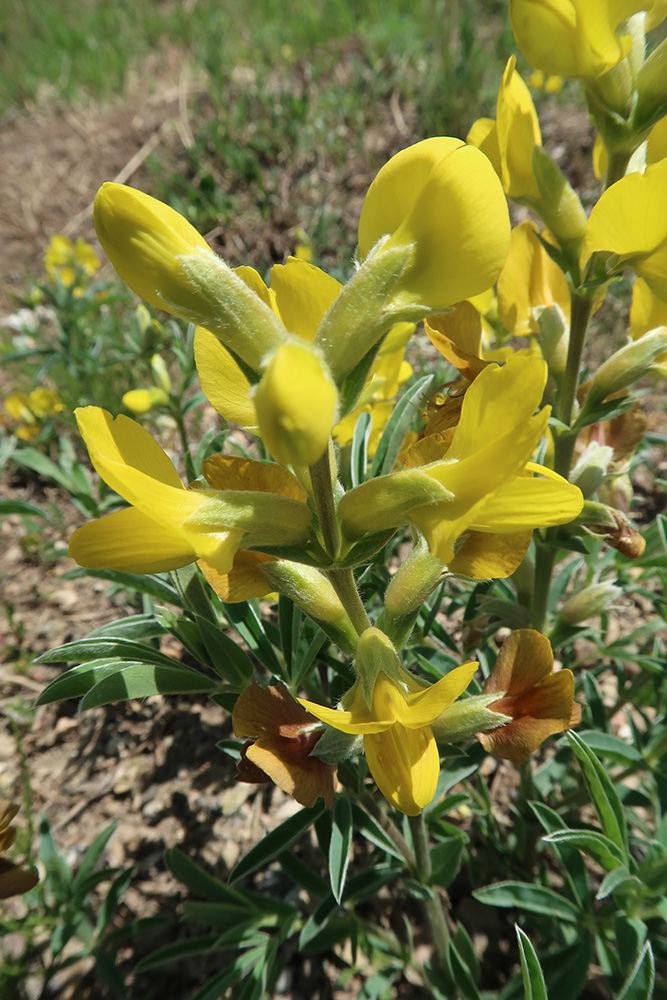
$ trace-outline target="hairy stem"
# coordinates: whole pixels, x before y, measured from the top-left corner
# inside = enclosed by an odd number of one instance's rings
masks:
[[[450,951],[450,935],[440,894],[432,884],[432,870],[429,839],[422,812],[417,815],[408,817],[412,834],[416,866],[415,874],[419,882],[431,891],[423,902],[424,911],[431,931],[433,942],[443,970],[452,991],[451,996],[452,1000],[458,993],[451,964]]]

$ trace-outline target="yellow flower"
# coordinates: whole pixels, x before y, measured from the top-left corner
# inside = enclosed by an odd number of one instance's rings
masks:
[[[518,536],[537,527],[566,523],[578,515],[583,501],[580,491],[549,470],[529,461],[547,426],[550,410],[547,406],[537,413],[546,380],[546,364],[535,357],[514,356],[501,368],[494,364],[488,365],[468,387],[456,431],[428,437],[412,447],[402,471],[370,480],[343,496],[339,508],[345,534],[349,539],[413,522],[426,537],[431,552],[453,571],[465,573],[455,542],[466,531]]]
[[[275,314],[253,289],[220,260],[203,238],[182,216],[166,205],[135,189],[118,184],[106,183],[98,191],[95,201],[93,215],[99,239],[117,273],[138,294],[150,304],[191,322],[205,326],[249,365],[257,370],[265,353],[286,339],[286,331]]]
[[[451,671],[433,686],[422,688],[405,670],[393,677],[380,668],[372,685],[365,685],[360,677],[349,710],[332,709],[300,698],[300,704],[310,713],[333,728],[348,734],[363,736],[364,751],[371,774],[384,797],[398,810],[408,815],[416,815],[431,802],[436,792],[439,770],[439,751],[430,725],[467,689],[478,664],[469,662]],[[369,642],[382,635],[377,629],[368,629],[359,643]]]
[[[208,487],[197,484],[187,490],[170,460],[145,429],[123,415],[114,420],[109,413],[95,406],[76,410],[77,421],[94,466],[101,477],[132,506],[79,528],[70,539],[70,555],[86,568],[110,568],[135,573],[149,573],[178,568],[200,559],[221,575],[230,572],[238,548],[305,543],[309,536],[310,513],[304,501],[305,492],[288,472],[280,467],[217,455],[205,460],[203,468]]]
[[[624,20],[639,11],[654,7],[650,0],[510,0],[510,19],[517,44],[526,58],[533,67],[545,73],[568,77],[598,78],[619,64],[632,48],[632,39],[627,30],[618,30]]]
[[[637,275],[644,279],[650,290],[662,300],[667,301],[667,212],[660,210],[667,202],[667,159],[648,167],[643,174],[633,173],[622,178],[606,190],[593,208],[587,225],[582,254],[582,263],[586,262],[593,252],[601,251],[614,256],[610,262],[610,269],[616,274],[626,266],[632,267]]]
[[[23,440],[29,440],[39,434],[45,420],[64,411],[65,407],[57,394],[53,390],[43,387],[38,387],[28,394],[21,392],[13,393],[4,398],[4,409],[8,416],[19,425],[14,431],[17,437]]]
[[[647,165],[651,165],[667,158],[667,114],[653,128],[648,136],[646,152],[646,161]]]
[[[543,145],[537,114],[528,88],[516,70],[516,58],[511,56],[506,66],[498,93],[496,122],[491,119],[480,119],[474,123],[466,140],[481,150],[489,158],[502,182],[503,188],[508,197],[518,200],[540,201],[540,194],[531,164],[533,147]]]
[[[559,309],[564,324],[569,327],[570,309],[570,295],[566,277],[563,272],[548,254],[538,239],[536,226],[527,220],[513,229],[510,250],[506,263],[498,280],[498,315],[505,328],[516,336],[526,336],[539,333],[538,318],[543,309]]]
[[[57,276],[66,288],[72,287],[77,281],[81,282],[96,273],[100,266],[100,261],[92,247],[80,237],[74,243],[64,235],[53,235],[51,239],[44,258],[46,271],[53,282]],[[82,294],[83,289],[79,287],[75,290],[75,294]]]
[[[439,137],[425,140],[399,152],[383,166],[370,186],[363,204],[359,225],[359,249],[361,262],[397,247],[413,248],[392,295],[393,305],[418,304],[438,311],[459,300],[484,291],[494,283],[506,256],[509,242],[508,210],[499,183],[487,159],[476,149],[455,138]]]

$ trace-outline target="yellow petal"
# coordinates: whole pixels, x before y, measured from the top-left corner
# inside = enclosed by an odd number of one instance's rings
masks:
[[[471,661],[452,670],[444,677],[434,685],[416,693],[409,694],[399,717],[398,721],[407,728],[414,729],[430,724],[465,691],[479,665],[477,661]]]
[[[274,293],[279,314],[288,332],[312,342],[324,316],[342,289],[341,283],[310,263],[290,256],[285,265],[274,265],[271,270],[271,289]]]
[[[562,479],[545,479],[518,477],[501,488],[481,505],[470,525],[472,529],[480,531],[505,532],[522,531],[538,527],[545,527],[567,523],[577,517],[583,505],[583,496],[579,488]]]
[[[370,771],[383,796],[397,809],[407,815],[416,815],[432,801],[436,791],[439,772],[439,756],[436,743],[430,728],[426,727],[410,731],[399,724],[384,732],[364,737],[364,749]]]
[[[385,248],[413,245],[415,251],[407,270],[401,278],[394,300],[397,304],[422,304],[435,309],[444,309],[454,302],[485,290],[495,282],[508,250],[509,228],[507,205],[497,176],[486,155],[454,138],[438,137],[420,142],[396,154],[379,172],[366,194],[359,225],[360,258],[365,259],[382,236],[389,235]]]
[[[216,454],[204,460],[201,468],[209,485],[215,490],[256,491],[280,494],[286,497],[306,503],[307,497],[306,491],[293,474],[276,464],[260,462],[235,456]]]
[[[537,238],[537,229],[532,222],[523,222],[513,229],[509,255],[498,280],[498,316],[505,327],[516,336],[525,336],[539,333],[536,310],[558,304],[569,323],[570,307],[570,296],[566,278],[562,271],[549,256]]]
[[[195,360],[202,390],[209,402],[224,419],[246,428],[254,428],[258,425],[254,403],[251,397],[251,384],[229,351],[225,348],[214,334],[202,327],[196,327],[194,342]]]
[[[586,261],[594,251],[604,251],[618,255],[622,262],[632,267],[638,276],[642,277],[657,296],[667,302],[667,213],[656,209],[667,202],[667,159],[646,168],[645,174],[632,173],[622,178],[605,191],[593,209],[586,230],[582,259]]]
[[[504,72],[499,91],[497,105],[497,132],[503,188],[508,196],[515,199],[540,199],[539,189],[531,166],[533,145],[542,145],[539,123],[529,89],[516,71],[515,57],[511,55]]]
[[[169,400],[168,394],[162,389],[156,386],[147,387],[147,388],[131,390],[125,393],[122,398],[123,405],[130,409],[134,414],[141,415],[147,413],[156,406],[163,406],[167,404]]]
[[[457,548],[454,557],[447,567],[451,573],[477,580],[492,579],[504,579],[514,573],[524,558],[532,537],[532,530],[508,534],[492,533],[485,533],[469,530],[465,534],[461,545]]]
[[[138,574],[162,572],[179,568],[193,562],[197,557],[195,550],[181,534],[160,525],[135,508],[128,508],[103,517],[76,530],[70,539],[69,554],[80,565],[90,569],[103,568]]]
[[[278,348],[267,360],[261,380],[254,392],[254,400],[260,436],[274,457],[284,465],[305,466],[313,464],[323,455],[328,446],[338,407],[338,396],[336,387],[321,352],[305,341],[294,339]]]
[[[262,565],[273,561],[272,557],[256,552],[239,549],[234,556],[232,569],[226,574],[220,574],[201,560],[199,565],[207,581],[217,595],[226,603],[237,603],[256,598],[261,599],[273,592],[273,587],[262,573]]]
[[[465,141],[481,150],[491,162],[498,177],[502,177],[501,158],[499,144],[497,124],[495,120],[490,118],[481,118],[474,122]]]
[[[587,0],[510,0],[510,19],[517,44],[532,66],[549,74],[565,76],[599,77],[617,65],[629,52],[632,42],[629,34],[617,34],[617,29],[623,20],[638,11],[647,8],[646,0],[606,0],[602,2]]]

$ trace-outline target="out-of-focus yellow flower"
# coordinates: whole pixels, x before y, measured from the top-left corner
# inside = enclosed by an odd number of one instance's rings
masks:
[[[626,266],[632,267],[637,275],[645,280],[651,291],[661,299],[667,302],[667,212],[658,209],[667,203],[667,159],[648,167],[643,174],[634,173],[621,178],[604,192],[592,210],[585,233],[582,255],[582,265],[596,251],[614,255],[609,262],[616,273]]]
[[[512,721],[489,732],[478,732],[477,737],[487,751],[516,764],[524,764],[529,755],[549,736],[574,727],[581,721],[581,708],[574,700],[574,679],[571,670],[554,671],[553,653],[548,639],[539,632],[527,628],[512,633],[504,642],[493,669],[483,688],[483,695],[498,693],[498,700],[487,705],[488,710],[511,717]]]
[[[156,406],[163,406],[167,405],[169,398],[168,394],[162,389],[156,386],[149,386],[151,387],[130,390],[123,395],[122,400],[124,406],[137,415],[143,415],[147,413]]]
[[[560,92],[563,88],[564,82],[562,76],[552,75],[547,76],[540,70],[535,70],[528,76],[527,81],[528,86],[535,90],[544,90],[545,93],[552,94]]]
[[[570,309],[570,293],[565,275],[540,243],[536,226],[527,220],[513,229],[510,250],[506,263],[498,279],[498,315],[506,329],[516,336],[538,335],[539,331],[538,319],[541,310],[557,308],[561,311],[564,323],[569,327]]]
[[[507,196],[515,200],[539,201],[540,193],[532,168],[532,147],[543,145],[537,114],[528,88],[516,70],[516,58],[511,56],[506,66],[498,93],[496,120],[484,118],[474,122],[466,140],[485,153],[495,168]],[[460,298],[469,297],[461,294]]]
[[[45,420],[65,411],[65,407],[55,391],[45,387],[37,387],[28,394],[20,392],[8,395],[4,400],[4,410],[12,420],[19,425],[13,430],[17,437],[23,440],[29,440],[39,433]]]
[[[632,340],[638,340],[651,331],[659,329],[667,329],[667,303],[653,294],[648,284],[640,278],[636,279],[633,289],[629,333]],[[667,351],[654,360],[652,367],[662,375],[667,376]]]
[[[363,736],[364,750],[370,771],[383,796],[398,810],[408,815],[417,815],[435,796],[439,771],[439,754],[431,725],[467,688],[478,664],[469,662],[451,671],[433,686],[425,688],[410,680],[410,675],[396,669],[395,677],[381,669],[366,684],[362,675],[357,683],[349,710],[333,709],[300,699],[300,704],[313,715],[333,728],[351,735]],[[388,643],[387,637],[376,629],[370,629],[361,636],[359,647]]]
[[[237,772],[237,780],[260,784],[270,779],[302,805],[310,807],[322,796],[327,807],[333,806],[335,768],[312,756],[323,731],[316,718],[307,712],[292,698],[284,684],[264,688],[255,683],[244,690],[238,698],[232,714],[232,721],[235,735],[250,740],[244,748]]]
[[[100,267],[100,261],[91,245],[79,237],[74,243],[66,236],[58,234],[51,237],[44,259],[46,272],[53,282],[58,278],[67,289],[75,285],[74,296],[81,296],[88,278],[94,275]]]
[[[207,485],[195,484],[187,490],[170,460],[146,430],[124,415],[113,419],[107,411],[91,406],[76,411],[77,422],[98,475],[132,506],[77,529],[70,540],[70,555],[86,568],[109,568],[135,573],[150,573],[179,568],[200,558],[219,574],[230,573],[237,550],[242,546],[263,548],[274,545],[304,544],[309,536],[310,513],[304,501],[306,492],[284,468],[218,455],[209,457],[202,466]]]
[[[547,0],[510,0],[510,19],[517,44],[528,61],[534,68],[549,74],[568,77],[598,78],[619,64],[632,48],[632,36],[621,28],[622,22],[636,12],[653,8],[649,0]]]
[[[15,864],[2,857],[16,839],[16,828],[10,825],[19,810],[18,806],[5,799],[0,799],[0,899],[4,899],[27,892],[35,886],[40,878],[35,868],[28,869]]]
[[[469,573],[457,563],[456,540],[467,531],[506,535],[525,533],[535,528],[570,522],[579,512],[583,503],[580,491],[550,471],[529,461],[548,424],[549,406],[534,414],[540,403],[546,379],[546,364],[537,358],[514,356],[501,368],[491,364],[478,375],[466,393],[457,430],[425,438],[410,449],[402,471],[370,480],[347,493],[340,502],[339,511],[346,536],[353,539],[368,531],[379,531],[413,522],[427,539],[431,553],[456,572]],[[546,478],[535,478],[533,471]]]
[[[455,138],[438,137],[425,140],[399,152],[381,169],[369,188],[362,209],[359,226],[359,248],[361,261],[395,247],[412,247],[413,251],[392,296],[393,303],[418,304],[437,310],[446,308],[454,302],[485,290],[494,283],[507,254],[509,235],[507,206],[500,187],[487,159],[476,149]]]

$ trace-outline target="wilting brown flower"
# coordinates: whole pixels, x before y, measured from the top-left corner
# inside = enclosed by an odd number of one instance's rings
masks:
[[[484,694],[499,692],[498,700],[488,705],[489,710],[510,716],[513,721],[490,732],[479,732],[475,735],[487,751],[517,764],[523,764],[529,756],[547,737],[578,725],[581,718],[581,708],[574,700],[574,680],[572,672],[566,669],[554,672],[553,654],[549,640],[536,630],[522,629],[512,633],[505,641],[483,690]]]
[[[271,780],[303,806],[313,806],[319,797],[323,797],[328,808],[333,804],[335,769],[311,754],[322,734],[321,723],[296,702],[283,684],[264,688],[254,682],[240,694],[233,711],[232,719],[235,735],[250,739],[243,749],[237,772],[237,780],[255,783]]]
[[[38,874],[35,868],[23,868],[8,861],[4,857],[0,857],[0,900],[24,893],[33,888],[38,881]],[[10,825],[20,808],[6,799],[0,799],[0,856],[14,843],[16,833],[16,829]]]

